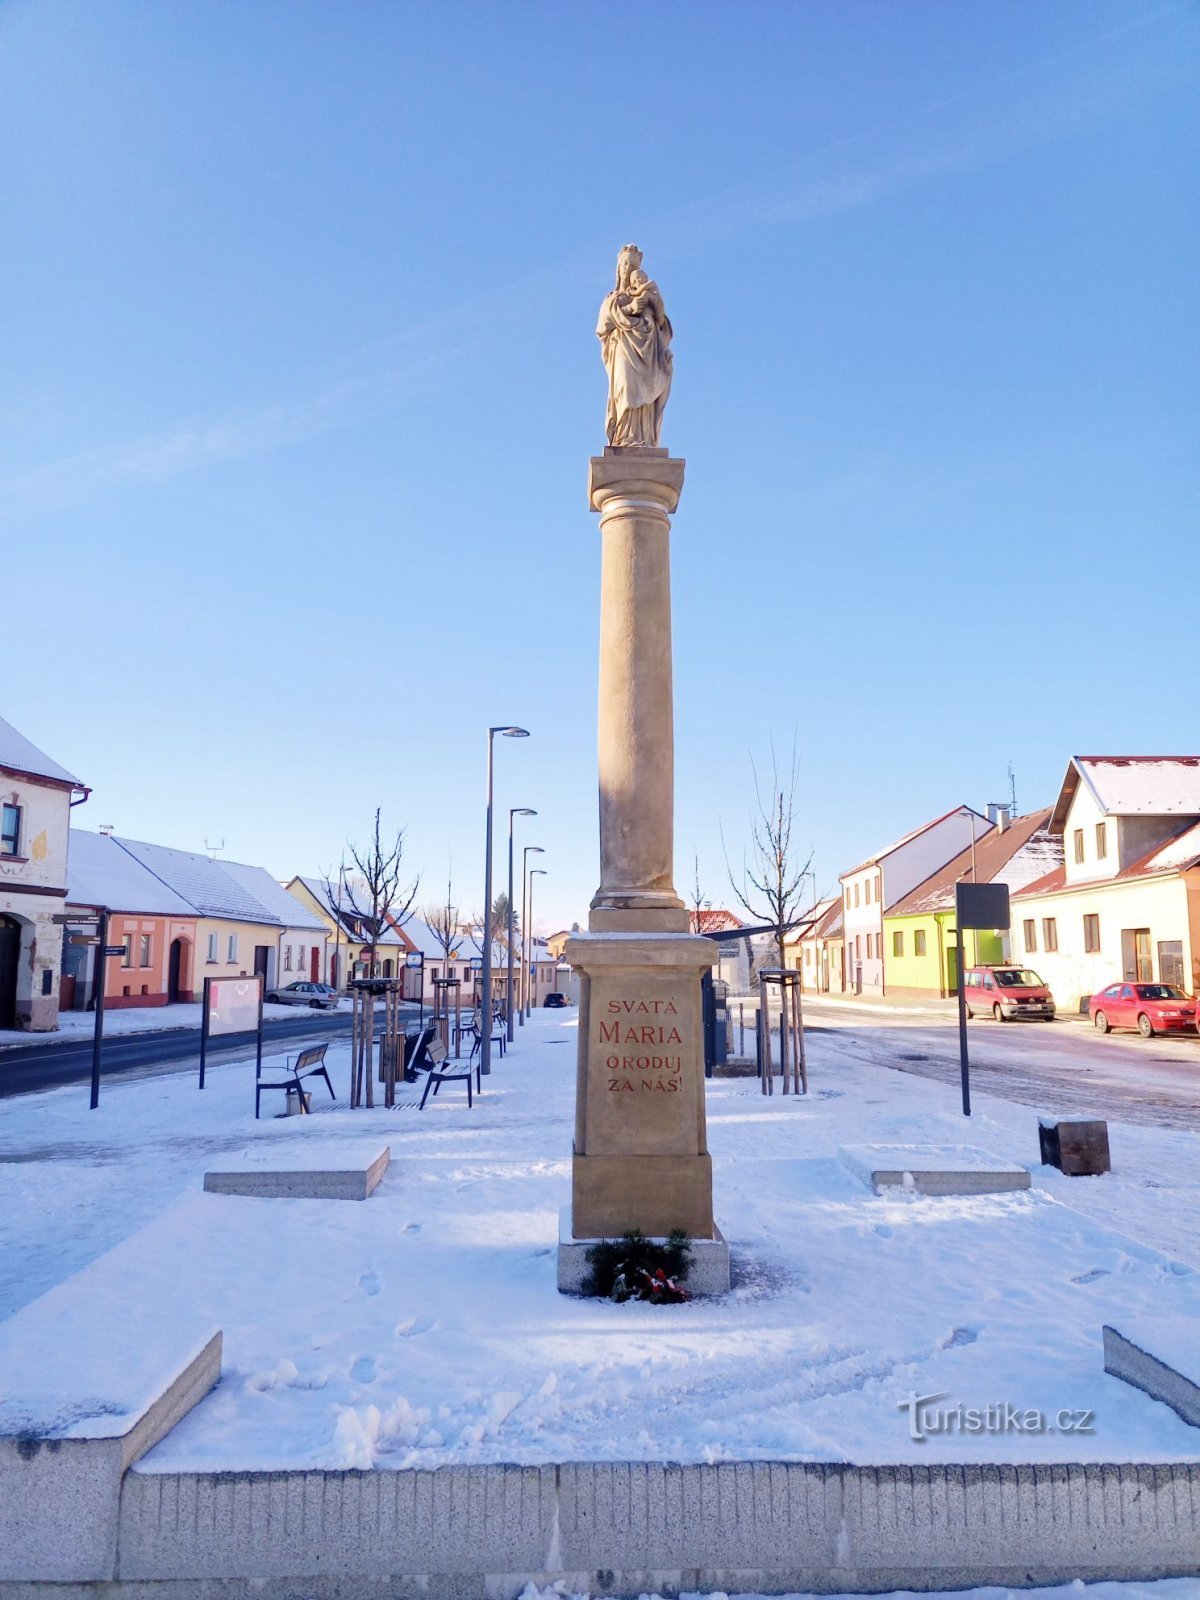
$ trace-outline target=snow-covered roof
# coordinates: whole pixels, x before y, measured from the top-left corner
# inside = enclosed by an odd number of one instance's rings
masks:
[[[954,908],[956,885],[960,880],[984,883],[999,882],[1007,884],[1011,894],[1044,876],[1062,861],[1062,840],[1049,833],[1051,808],[1046,807],[1010,822],[1003,830],[995,829],[942,867],[896,903],[884,909],[886,917],[925,914]]]
[[[318,903],[324,907],[331,918],[341,924],[343,933],[348,940],[363,943],[370,943],[370,930],[372,922],[369,911],[362,910],[356,900],[352,885],[346,880],[339,887],[323,878],[297,875],[292,882],[299,882]],[[397,945],[408,948],[393,927],[385,923],[374,943],[377,949],[387,945]],[[407,936],[408,921],[402,925]]]
[[[191,905],[198,914],[254,923],[293,926],[263,904],[218,862],[205,855],[117,837],[115,842]]]
[[[825,897],[799,913],[799,921],[785,936],[785,945],[795,945],[817,936],[821,925],[826,919],[830,911],[841,904],[841,896],[833,897]]]
[[[1086,785],[1104,814],[1115,816],[1160,815],[1200,816],[1200,755],[1179,756],[1072,756],[1053,813],[1051,828],[1062,833],[1070,805],[1081,781]]]
[[[34,745],[9,723],[0,717],[0,767],[11,772],[44,778],[76,788],[86,787],[79,780]]]
[[[215,866],[229,876],[271,915],[271,919],[280,922],[284,927],[326,932],[325,924],[263,868],[222,859],[214,862]]]
[[[67,906],[102,907],[121,912],[194,918],[197,913],[191,905],[109,836],[72,828],[69,833]]]
[[[1058,892],[1100,889],[1147,877],[1179,873],[1200,865],[1200,822],[1183,825],[1170,839],[1157,845],[1112,876],[1070,884],[1066,880],[1065,866],[1059,866],[1045,876],[1025,885],[1015,898],[1025,899]]]
[[[941,816],[913,829],[872,856],[839,876],[844,879],[870,867],[877,865],[893,853],[951,817],[973,815],[984,825],[980,836],[993,826],[985,817],[965,805],[954,808]]]

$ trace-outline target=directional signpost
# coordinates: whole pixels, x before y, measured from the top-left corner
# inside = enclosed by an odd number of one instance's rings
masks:
[[[103,907],[84,912],[57,914],[52,921],[63,926],[97,928],[95,935],[68,935],[70,943],[93,946],[95,950],[93,961],[93,1002],[95,1014],[90,1103],[90,1109],[98,1109],[103,1035],[105,973],[104,960],[111,955],[125,956],[127,946],[111,946],[108,941],[109,909]]]

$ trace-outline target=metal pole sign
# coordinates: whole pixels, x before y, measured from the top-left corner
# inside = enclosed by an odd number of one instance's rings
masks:
[[[1010,926],[1009,890],[1007,884],[959,882],[956,886],[957,983],[961,1081],[963,1114],[971,1116],[966,1005],[966,930],[1007,930]]]
[[[103,907],[98,913],[98,941],[94,956],[94,1002],[95,1014],[90,1101],[90,1109],[98,1108],[99,1100],[106,975],[106,958],[110,952],[108,942],[109,912]],[[123,945],[118,953],[125,954]]]

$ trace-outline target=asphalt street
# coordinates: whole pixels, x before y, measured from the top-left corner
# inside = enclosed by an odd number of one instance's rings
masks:
[[[1085,1113],[1141,1125],[1200,1130],[1200,1036],[1195,1033],[1144,1040],[1132,1033],[1099,1034],[1088,1023],[1071,1020],[1002,1023],[974,1018],[968,1025],[971,1092],[992,1095],[1047,1111]],[[958,1085],[960,1074],[957,1019],[875,1012],[806,999],[805,1021],[822,1029],[829,1047],[851,1058]]]
[[[103,1041],[101,1084],[164,1074],[199,1070],[199,1028],[115,1034]],[[92,1040],[71,1038],[62,1042],[10,1047],[0,1051],[0,1098],[91,1080]],[[350,1011],[326,1012],[306,1009],[296,1015],[263,1021],[263,1058],[293,1050],[298,1044],[350,1036],[351,1016]],[[254,1053],[253,1034],[210,1042],[207,1057],[209,1064],[242,1059]],[[402,1007],[405,1018],[417,1019],[416,1005]],[[377,1033],[382,1029],[383,1010],[377,1008]]]

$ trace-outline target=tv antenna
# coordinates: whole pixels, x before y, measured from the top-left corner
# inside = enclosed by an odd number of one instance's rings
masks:
[[[217,856],[225,847],[226,842],[224,838],[215,844],[210,842],[206,836],[204,849],[210,854],[210,858],[215,860]]]

